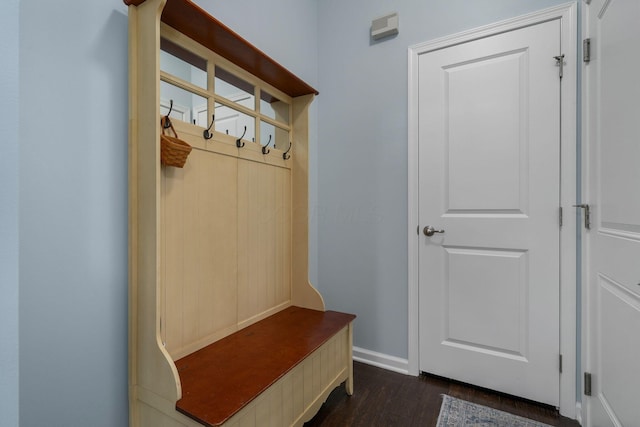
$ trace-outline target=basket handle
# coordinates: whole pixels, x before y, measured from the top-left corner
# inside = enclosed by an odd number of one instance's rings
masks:
[[[161,125],[162,133],[164,136],[165,132],[165,124],[167,121],[167,116],[163,116],[161,119]],[[172,121],[169,120],[168,123],[168,129],[169,127],[177,139],[178,137],[178,135],[173,126]]]

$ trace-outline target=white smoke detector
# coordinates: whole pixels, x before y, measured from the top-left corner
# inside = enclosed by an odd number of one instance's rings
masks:
[[[374,19],[371,24],[371,37],[376,40],[393,35],[399,34],[398,28],[399,22],[398,13],[396,12]]]

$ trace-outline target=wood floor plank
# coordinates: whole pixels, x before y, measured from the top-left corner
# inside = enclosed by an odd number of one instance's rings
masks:
[[[354,395],[349,397],[342,386],[334,390],[315,417],[307,423],[305,427],[349,427],[435,426],[444,394],[501,410],[525,417],[557,427],[579,427],[577,421],[560,416],[554,408],[521,399],[511,396],[429,375],[417,377],[404,375],[354,361]]]

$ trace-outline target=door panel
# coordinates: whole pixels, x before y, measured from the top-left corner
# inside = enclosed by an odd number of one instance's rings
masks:
[[[634,426],[639,422],[637,385],[640,381],[640,340],[637,333],[640,328],[640,193],[637,188],[640,181],[639,157],[640,113],[640,86],[636,83],[640,61],[635,53],[640,35],[640,4],[635,0],[593,0],[587,7],[587,31],[592,41],[591,62],[584,67],[586,111],[585,124],[585,145],[588,182],[584,201],[591,205],[591,230],[585,230],[586,250],[584,304],[584,331],[583,340],[585,351],[584,369],[592,374],[592,397],[584,396],[585,426]]]
[[[449,162],[445,164],[445,175],[448,179],[445,195],[448,199],[445,208],[448,213],[459,212],[497,211],[522,213],[520,200],[526,200],[527,176],[520,166],[527,163],[527,158],[520,159],[522,152],[526,158],[526,137],[523,133],[527,118],[520,115],[526,111],[527,96],[521,90],[526,79],[527,51],[501,53],[496,57],[478,58],[469,63],[453,64],[443,69],[445,90],[444,99],[444,117],[449,135],[445,137],[444,143]],[[488,147],[493,151],[491,156],[484,155]]]
[[[419,220],[423,227],[428,224],[445,232],[428,237],[422,235],[419,248],[420,370],[558,406],[559,400],[559,234],[558,211],[560,196],[560,84],[558,68],[553,57],[560,54],[560,21],[547,22],[425,53],[418,58],[419,98]]]
[[[637,296],[629,293],[624,286],[605,276],[599,276],[599,289],[600,309],[597,315],[601,320],[598,335],[598,340],[600,344],[600,360],[598,371],[600,381],[599,398],[608,406],[608,410],[625,426],[631,426],[640,422],[640,416],[637,404],[637,391],[624,387],[634,375],[638,380],[639,363],[636,356],[640,353],[640,339],[633,340],[621,339],[620,324],[634,331],[640,330],[640,302]]]
[[[447,273],[443,318],[445,322],[444,340],[442,344],[511,359],[524,357],[526,350],[522,339],[527,329],[527,320],[524,315],[527,304],[526,297],[528,260],[526,251],[508,250],[494,250],[471,248],[445,248]],[[495,333],[495,324],[502,324],[500,334]],[[468,286],[473,283],[484,284],[476,287]],[[468,318],[474,318],[474,323],[467,322]],[[500,299],[496,299],[494,295],[500,295]]]

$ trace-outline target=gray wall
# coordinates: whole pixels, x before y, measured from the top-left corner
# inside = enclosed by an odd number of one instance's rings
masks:
[[[127,381],[127,113],[127,20],[122,3],[115,1],[60,1],[20,0],[20,262],[20,425],[25,426],[125,426],[128,419]]]
[[[120,0],[64,0],[53,2],[37,0],[12,0],[3,10],[0,33],[11,67],[2,67],[3,115],[17,126],[2,129],[9,134],[9,151],[0,155],[1,187],[0,220],[8,226],[1,228],[2,290],[0,324],[2,335],[0,406],[1,426],[17,425],[19,403],[20,426],[127,426],[127,119],[128,115],[127,26],[126,8]],[[317,83],[315,1],[252,2],[199,2],[209,7],[220,7],[220,17],[233,28],[250,20],[252,41],[312,85]],[[266,24],[262,23],[264,16],[279,16]],[[19,262],[20,299],[16,299]],[[20,379],[16,374],[18,358],[18,324]],[[20,157],[16,152],[18,130],[20,137]],[[247,19],[247,9],[260,11]],[[17,225],[18,207],[20,220],[18,241]],[[18,41],[20,78],[18,82]],[[5,116],[5,107],[14,112]]]
[[[127,15],[121,0],[63,0],[52,2],[37,0],[5,0],[0,25],[2,117],[6,119],[0,164],[0,334],[0,425],[14,426],[19,410],[21,426],[124,426],[127,422]],[[328,307],[357,313],[355,345],[402,358],[407,356],[407,268],[406,264],[407,230],[407,47],[412,44],[560,3],[556,0],[397,1],[367,0],[247,0],[243,1],[199,0],[211,13],[321,92],[311,112],[311,277],[323,293]],[[400,35],[387,41],[371,44],[368,34],[371,19],[390,11],[400,12]]]
[[[19,50],[19,23],[18,16],[19,0],[8,0],[3,3],[0,18],[0,57],[2,61],[0,68],[0,92],[2,99],[0,106],[0,116],[2,120],[2,136],[0,140],[0,426],[10,426],[17,425],[19,412],[18,397],[19,379],[18,375],[19,359],[18,344],[19,340],[18,305],[19,282],[18,269],[18,174],[19,149],[18,140],[19,70],[18,66]]]
[[[354,346],[403,358],[407,358],[407,279],[407,84],[407,48],[415,44],[566,2],[562,0],[457,0],[443,1],[323,0],[318,2],[319,87],[318,180],[319,219],[318,226],[318,283],[329,308],[354,312],[359,316],[355,323]],[[370,20],[394,11],[399,12],[399,35],[384,41],[371,42],[369,36]]]

